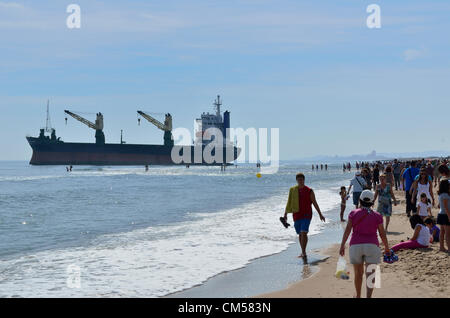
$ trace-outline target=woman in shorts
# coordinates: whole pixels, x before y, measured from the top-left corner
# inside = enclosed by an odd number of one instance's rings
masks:
[[[374,203],[374,195],[372,191],[368,190],[364,190],[361,194],[360,199],[360,204],[361,208],[354,210],[349,214],[347,226],[343,235],[340,250],[340,255],[344,257],[345,251],[345,245],[350,233],[352,234],[349,245],[350,245],[349,251],[350,263],[354,265],[355,279],[355,283],[356,297],[360,299],[363,275],[366,271],[367,298],[371,298],[373,291],[367,281],[368,278],[373,276],[375,269],[368,271],[368,267],[373,264],[379,264],[381,256],[377,234],[378,232],[383,242],[385,253],[390,256],[389,245],[383,225],[383,217],[377,212],[371,209]]]
[[[388,227],[392,213],[392,200],[393,198],[395,207],[397,204],[395,196],[393,192],[392,185],[387,183],[387,179],[385,174],[380,174],[380,184],[377,186],[374,201],[378,200],[378,205],[377,210],[386,220],[385,229],[386,233],[388,231]]]

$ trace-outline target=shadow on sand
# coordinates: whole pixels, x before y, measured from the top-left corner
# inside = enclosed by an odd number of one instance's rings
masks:
[[[385,234],[392,235],[396,236],[405,234],[405,232],[395,232],[387,231],[389,232],[385,232],[387,233]]]

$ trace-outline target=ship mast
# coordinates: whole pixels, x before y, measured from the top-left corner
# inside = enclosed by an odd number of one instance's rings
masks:
[[[217,98],[213,104],[215,106],[216,112],[216,116],[220,117],[221,112],[220,108],[222,104],[220,100],[220,95],[217,95]]]
[[[47,109],[46,126],[45,131],[49,133],[52,133],[53,129],[52,130],[51,123],[49,109],[49,99],[47,102]]]

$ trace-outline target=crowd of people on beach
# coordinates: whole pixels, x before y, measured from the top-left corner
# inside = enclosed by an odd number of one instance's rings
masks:
[[[340,189],[341,204],[340,221],[345,222],[344,215],[346,208],[346,203],[351,193],[354,209],[350,212],[342,240],[339,255],[344,256],[346,243],[351,233],[349,252],[350,263],[354,265],[356,296],[360,298],[363,275],[372,275],[375,270],[368,270],[369,266],[380,263],[381,253],[377,234],[379,234],[384,246],[383,260],[389,263],[397,260],[396,252],[402,249],[427,248],[432,242],[439,242],[440,251],[449,253],[450,249],[450,196],[449,187],[450,181],[449,164],[448,159],[428,160],[400,160],[368,162],[355,162],[356,172],[350,183],[348,190],[344,185]],[[296,175],[297,185],[290,189],[284,216],[280,219],[287,228],[287,213],[293,213],[294,227],[299,237],[299,241],[302,252],[301,257],[306,261],[306,248],[308,240],[307,236],[314,206],[321,220],[325,221],[315,198],[314,191],[305,185],[305,175],[301,173]],[[399,204],[394,191],[404,191],[406,206],[405,213],[413,230],[412,237],[395,245],[390,248],[387,238],[388,229],[393,206]],[[343,163],[343,171],[351,171],[352,167],[350,163]],[[437,207],[439,212],[436,217],[432,213],[432,207]],[[373,289],[367,286],[367,296],[371,297]],[[318,165],[312,165],[312,169],[318,170]],[[377,203],[376,209],[372,207]],[[435,198],[435,192],[439,198]]]
[[[421,219],[421,226],[426,221],[430,226],[435,242],[440,242],[442,251],[446,251],[443,244],[449,240],[450,229],[445,228],[450,225],[446,211],[446,206],[448,191],[448,182],[441,182],[449,179],[448,159],[400,161],[396,159],[392,161],[362,162],[356,162],[357,171],[351,181],[347,191],[343,186],[340,191],[341,201],[341,221],[346,221],[343,217],[346,202],[353,187],[352,197],[355,208],[359,208],[359,198],[363,190],[374,190],[374,200],[378,202],[376,210],[385,218],[385,231],[388,231],[389,222],[392,214],[392,206],[398,204],[393,190],[405,192],[406,214],[408,218],[417,214]],[[441,210],[436,217],[431,213],[434,206]],[[437,191],[438,200],[434,197]],[[450,247],[447,242],[447,249]],[[439,229],[436,224],[440,225]]]
[[[373,273],[367,270],[371,265],[380,263],[381,253],[377,236],[379,234],[384,246],[384,262],[393,262],[397,260],[395,252],[404,249],[428,248],[433,242],[439,242],[439,250],[448,253],[450,249],[450,193],[449,189],[450,179],[448,159],[438,160],[400,161],[396,159],[392,161],[365,163],[356,163],[357,171],[351,180],[349,188],[341,187],[340,193],[341,199],[341,208],[340,219],[344,221],[345,202],[349,199],[350,192],[353,187],[352,197],[355,209],[350,212],[346,228],[341,242],[340,255],[344,256],[346,242],[351,233],[349,254],[350,262],[354,265],[356,297],[360,297],[364,267],[367,276]],[[390,248],[386,236],[392,211],[392,205],[398,204],[393,189],[404,192],[406,209],[405,213],[413,230],[412,237],[395,245]],[[432,207],[437,207],[439,212],[436,218],[432,213]],[[367,286],[367,297],[371,297],[373,290]],[[435,190],[437,190],[438,203],[436,206]],[[376,210],[371,209],[377,203]]]

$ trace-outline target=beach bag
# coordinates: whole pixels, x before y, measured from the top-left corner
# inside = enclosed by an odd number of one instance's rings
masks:
[[[342,279],[347,280],[349,279],[349,275],[350,273],[347,269],[346,261],[344,257],[340,256],[338,260],[336,270],[335,277],[338,278]]]
[[[383,256],[383,262],[390,264],[394,263],[394,262],[398,261],[398,257],[393,250],[392,248],[390,251],[390,255],[388,255],[384,253]]]

